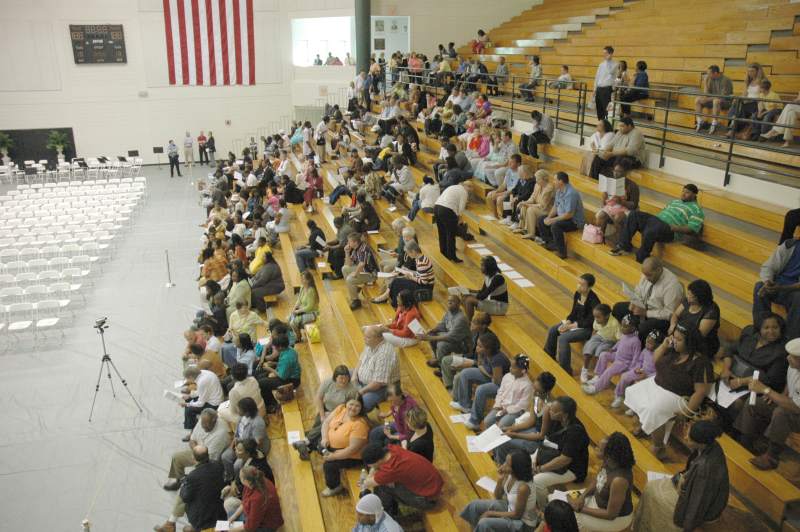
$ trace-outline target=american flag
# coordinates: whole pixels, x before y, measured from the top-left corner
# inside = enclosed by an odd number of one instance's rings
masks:
[[[163,0],[167,59],[169,74],[169,84],[174,85],[255,85],[255,49],[253,27],[253,0]]]

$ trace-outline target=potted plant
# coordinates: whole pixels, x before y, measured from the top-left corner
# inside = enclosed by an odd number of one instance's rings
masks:
[[[48,136],[48,142],[46,146],[47,149],[56,151],[58,155],[58,162],[64,162],[64,151],[69,145],[69,140],[67,134],[63,132],[55,130],[51,130]]]
[[[6,133],[0,131],[0,160],[4,165],[8,165],[10,155],[9,154],[10,149],[14,146],[14,140]]]

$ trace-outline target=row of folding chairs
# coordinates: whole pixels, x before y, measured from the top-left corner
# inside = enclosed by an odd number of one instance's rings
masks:
[[[70,267],[59,270],[45,270],[38,272],[20,272],[15,274],[5,273],[0,273],[0,287],[16,286],[20,286],[24,287],[33,284],[46,284],[60,282],[64,282],[69,283],[73,292],[80,290],[82,285],[79,281],[86,280],[91,271],[75,267]]]
[[[89,223],[82,225],[60,225],[28,227],[20,226],[14,226],[9,230],[18,229],[18,235],[9,237],[22,244],[34,246],[53,245],[59,245],[91,242],[108,243],[115,238],[116,232],[111,222],[104,222],[103,229],[99,229],[99,225]]]
[[[10,190],[2,197],[2,201],[6,202],[29,199],[34,200],[46,198],[65,198],[74,197],[103,196],[138,193],[139,197],[145,193],[145,186],[131,185],[123,185],[102,187],[97,185],[90,187],[73,187],[65,189],[47,189],[18,191]]]
[[[140,206],[140,197],[132,196],[121,196],[100,198],[91,197],[66,199],[62,198],[44,198],[37,200],[24,200],[3,204],[2,214],[5,219],[14,218],[29,213],[25,217],[92,213],[107,208],[126,207],[134,209]],[[14,213],[14,216],[5,215],[5,213]]]
[[[37,272],[45,270],[62,270],[70,268],[78,268],[86,272],[87,277],[91,271],[92,265],[98,261],[100,257],[85,255],[78,255],[73,257],[56,257],[49,259],[38,258],[25,261],[23,260],[18,260],[0,263],[0,272],[5,273]]]
[[[0,239],[0,261],[4,262],[11,260],[27,260],[35,258],[41,258],[70,257],[83,254],[94,256],[98,256],[102,260],[108,251],[110,246],[106,243],[101,244],[96,241],[90,241],[82,243],[74,242],[66,243],[59,245],[36,245],[39,243],[30,243],[14,242],[10,245],[17,247],[3,247],[3,244],[10,239]]]
[[[69,305],[69,300],[46,299],[35,303],[27,302],[10,304],[2,309],[7,321],[0,324],[0,332],[5,331],[10,334],[18,335],[28,332],[38,333],[59,328],[63,320],[63,310],[66,305],[62,306],[65,300]]]
[[[146,184],[147,180],[143,175],[138,177],[131,177],[91,180],[81,181],[83,180],[66,181],[55,183],[35,183],[30,185],[26,184],[20,184],[15,188],[20,191],[28,189],[59,189],[73,187],[101,185],[109,184],[110,185],[126,183],[137,183]]]
[[[26,302],[33,303],[49,299],[55,299],[62,302],[62,308],[67,306],[80,289],[81,284],[74,284],[67,282],[59,281],[51,284],[33,284],[25,287],[19,286],[10,286],[0,287],[0,305],[6,306],[15,303],[22,303]]]
[[[65,219],[43,222],[38,218],[0,218],[0,222],[9,230],[14,231],[11,236],[20,235],[20,231],[31,231],[56,233],[58,229],[67,226],[71,227],[83,225],[89,231],[104,223],[112,224],[112,229],[117,230],[129,223],[135,212],[131,207],[121,207],[117,209],[101,211],[89,216],[81,215],[68,221]],[[47,210],[47,218],[53,215]]]

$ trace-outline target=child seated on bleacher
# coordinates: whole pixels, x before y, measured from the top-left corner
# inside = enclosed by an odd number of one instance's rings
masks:
[[[606,304],[598,304],[592,309],[594,319],[592,327],[593,333],[589,340],[585,342],[583,349],[584,364],[580,376],[581,383],[585,384],[589,381],[590,369],[593,359],[597,357],[602,353],[612,348],[620,336],[620,325],[614,316],[611,315],[611,308]]]
[[[596,376],[582,386],[584,392],[591,395],[600,392],[609,386],[612,377],[628,371],[641,352],[641,342],[638,336],[638,318],[628,313],[622,320],[620,327],[621,337],[610,350],[604,350],[600,355],[594,372]],[[623,397],[619,397],[619,406]]]

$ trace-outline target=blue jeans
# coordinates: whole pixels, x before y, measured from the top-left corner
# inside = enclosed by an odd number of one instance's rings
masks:
[[[421,205],[420,203],[419,194],[417,193],[414,198],[407,216],[408,216],[409,220],[413,221],[415,219],[416,215],[419,210]]]
[[[378,390],[365,393],[362,396],[364,407],[364,413],[368,413],[375,408],[377,404],[385,400],[387,396],[387,390],[385,385]],[[354,378],[354,383],[358,389],[369,383],[362,383],[355,379]]]
[[[480,385],[491,381],[476,367],[462,369],[456,376],[453,383],[453,399],[465,408],[470,408],[472,404],[471,395],[472,384],[476,384]]]
[[[329,201],[330,205],[334,205],[342,195],[348,195],[350,192],[349,188],[344,185],[338,185],[331,193],[329,197]]]
[[[572,375],[571,358],[571,349],[570,344],[573,342],[586,342],[591,336],[593,330],[580,328],[567,331],[564,333],[557,332],[560,324],[556,324],[549,329],[547,338],[544,350],[553,358],[557,359],[562,368],[569,374]]]
[[[233,343],[229,342],[225,342],[222,346],[220,350],[221,357],[226,367],[231,368],[236,364],[237,348]]]
[[[476,425],[479,424],[484,417],[486,405],[489,399],[495,397],[500,387],[492,382],[488,382],[478,386],[476,390],[475,397],[473,401],[470,418],[470,422]]]
[[[516,532],[524,530],[534,530],[524,525],[521,520],[508,518],[480,518],[486,511],[492,511],[505,512],[509,511],[509,506],[507,501],[501,500],[477,499],[470,502],[460,513],[460,517],[469,523],[474,532]]]
[[[316,252],[310,248],[300,248],[295,253],[295,257],[298,268],[301,273],[309,268],[313,268],[315,262],[318,256]]]
[[[487,427],[499,422],[499,427],[504,428],[509,427],[514,424],[517,418],[522,415],[523,411],[518,412],[513,414],[507,413],[499,418],[497,416],[497,410],[493,408],[484,418],[484,425]]]

